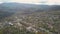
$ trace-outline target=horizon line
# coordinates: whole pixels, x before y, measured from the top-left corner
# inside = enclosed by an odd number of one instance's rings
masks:
[[[36,3],[28,2],[30,3],[26,2],[0,2],[0,4],[5,3],[20,3],[31,4],[42,5],[60,5],[60,4],[59,4],[55,3],[57,4],[53,3]]]

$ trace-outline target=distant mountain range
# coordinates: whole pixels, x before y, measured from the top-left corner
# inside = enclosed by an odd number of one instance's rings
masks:
[[[46,5],[39,5],[29,4],[17,3],[3,3],[1,4],[0,5],[0,10],[13,12],[18,11],[23,11],[27,9],[31,9],[32,7],[32,9],[37,8],[37,9],[42,8],[40,9],[45,9],[50,6]]]
[[[34,10],[32,9],[36,10],[40,9],[41,10],[47,10],[50,9],[48,10],[52,9],[50,10],[55,9],[56,10],[60,8],[60,6],[54,5],[51,6],[47,5],[41,5],[29,4],[17,3],[3,3],[1,4],[0,5],[0,10],[5,11],[13,12],[22,11],[29,9]]]
[[[53,11],[60,10],[60,6],[56,5],[50,5],[52,6],[48,5],[40,5],[30,4],[18,3],[4,3],[0,4],[0,17],[1,15],[1,11],[3,16],[4,14],[4,16],[7,15],[7,16],[12,14],[10,13],[14,13],[18,12],[23,13],[29,13],[36,12],[40,11],[38,12],[43,11]]]

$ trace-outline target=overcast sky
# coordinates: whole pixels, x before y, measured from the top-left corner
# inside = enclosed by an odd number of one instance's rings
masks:
[[[0,2],[13,2],[24,3],[29,3],[40,4],[40,3],[43,4],[60,4],[60,0],[0,0]]]

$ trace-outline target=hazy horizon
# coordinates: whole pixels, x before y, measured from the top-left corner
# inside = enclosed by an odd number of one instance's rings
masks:
[[[12,2],[23,3],[34,4],[42,4],[53,5],[60,5],[59,2],[60,4],[60,0],[0,0],[0,3],[8,2]]]

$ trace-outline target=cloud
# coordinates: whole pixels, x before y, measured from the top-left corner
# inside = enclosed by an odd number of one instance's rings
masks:
[[[47,3],[49,4],[53,4],[60,5],[60,0],[48,0]]]
[[[12,0],[12,2],[24,2],[33,3],[37,3],[41,0]]]
[[[15,2],[22,3],[20,2],[25,3],[33,3],[40,4],[38,3],[47,4],[60,4],[60,0],[0,0],[0,2]]]
[[[39,3],[43,0],[0,0],[0,2],[21,2],[32,3]]]
[[[11,0],[0,0],[0,2],[9,2],[13,0]]]

